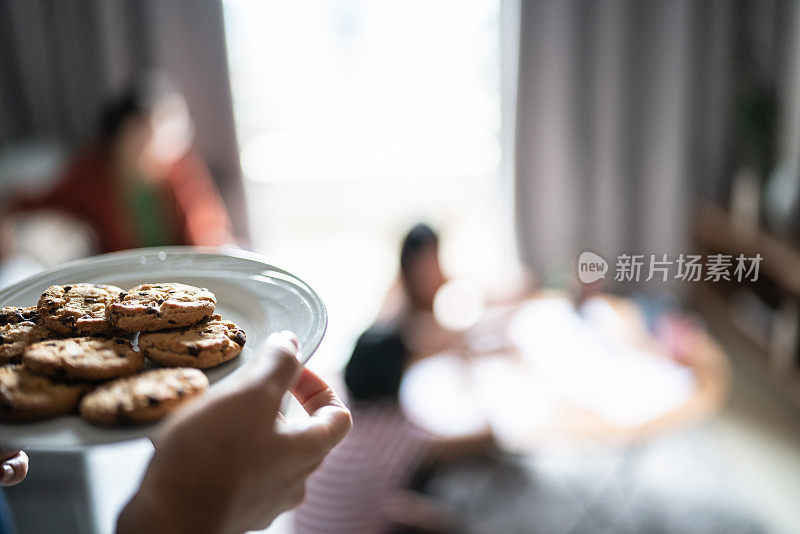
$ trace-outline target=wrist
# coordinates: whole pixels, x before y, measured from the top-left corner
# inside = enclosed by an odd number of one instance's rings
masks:
[[[145,524],[152,531],[174,532],[180,534],[187,531],[186,527],[179,524],[176,512],[167,510],[167,505],[150,492],[140,489],[127,504],[118,517],[116,534],[132,534],[140,531]]]
[[[167,482],[161,484],[150,481],[146,478],[139,489],[119,515],[117,523],[117,534],[141,533],[144,529],[150,532],[167,532],[174,534],[205,532],[220,534],[226,534],[224,514],[207,503],[192,502],[194,491],[178,491]]]

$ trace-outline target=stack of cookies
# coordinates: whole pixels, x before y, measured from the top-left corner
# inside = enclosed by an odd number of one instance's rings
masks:
[[[246,340],[246,334],[238,326],[215,314],[216,296],[207,289],[175,283],[142,284],[126,291],[113,285],[77,283],[50,287],[42,295],[36,307],[5,307],[0,310],[0,421],[33,421],[72,413],[78,410],[84,418],[96,424],[113,425],[146,423],[159,419],[187,400],[202,393],[210,385],[202,370],[238,357]],[[147,359],[160,368],[144,370]]]

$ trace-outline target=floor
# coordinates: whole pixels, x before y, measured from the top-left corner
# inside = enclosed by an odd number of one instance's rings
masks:
[[[711,423],[711,428],[717,437],[720,452],[728,456],[728,464],[737,488],[744,493],[747,501],[764,519],[775,533],[800,533],[800,509],[797,505],[800,494],[800,410],[776,392],[771,383],[742,350],[719,333],[720,339],[724,340],[735,364],[734,369],[732,394],[728,404],[721,416]]]

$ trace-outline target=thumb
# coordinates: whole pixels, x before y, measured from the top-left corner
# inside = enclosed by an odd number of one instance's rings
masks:
[[[283,331],[270,335],[258,351],[249,370],[248,384],[247,388],[256,390],[267,395],[268,399],[277,406],[284,394],[294,382],[302,367],[298,360],[300,345],[296,335],[289,331]]]

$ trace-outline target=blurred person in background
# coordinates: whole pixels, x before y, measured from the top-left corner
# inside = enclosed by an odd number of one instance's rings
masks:
[[[438,462],[474,456],[483,456],[494,450],[494,440],[490,430],[459,436],[438,437],[416,426],[402,414],[398,398],[401,380],[409,359],[409,352],[399,331],[391,325],[376,325],[360,336],[345,370],[345,381],[350,397],[350,407],[354,424],[351,434],[336,447],[307,482],[305,499],[296,512],[295,520],[298,534],[326,534],[343,533],[377,534],[397,532],[458,532],[456,520],[429,498],[410,489],[412,480],[419,471]]]
[[[414,311],[432,311],[434,298],[440,287],[446,283],[447,279],[442,271],[439,261],[439,236],[430,226],[420,223],[411,228],[404,238],[400,255],[400,272],[402,285],[407,299],[407,306]]]
[[[86,223],[95,235],[99,253],[139,247],[173,245],[200,245],[217,246],[235,243],[228,215],[204,161],[192,149],[194,132],[186,101],[163,75],[150,75],[138,80],[102,108],[98,138],[78,153],[68,164],[53,188],[41,197],[20,199],[11,210],[16,214],[28,214],[33,210],[51,210],[65,214]]]
[[[451,283],[440,265],[440,239],[438,233],[430,226],[424,223],[418,223],[407,232],[400,248],[399,277],[389,290],[377,318],[379,324],[393,325],[401,331],[414,361],[447,349],[465,349],[463,332],[446,328],[434,312],[434,303],[440,290]],[[501,280],[494,280],[491,287],[481,287],[468,280],[460,280],[469,286],[481,301],[480,306],[514,304],[532,293],[539,286],[535,274],[520,265],[510,266]]]
[[[428,224],[420,223],[411,228],[406,234],[401,244],[399,278],[389,290],[377,319],[378,324],[392,325],[403,333],[404,339],[412,355],[429,354],[450,345],[455,341],[454,334],[443,329],[435,319],[433,313],[433,304],[437,291],[447,282],[447,278],[443,272],[439,260],[439,236]]]

